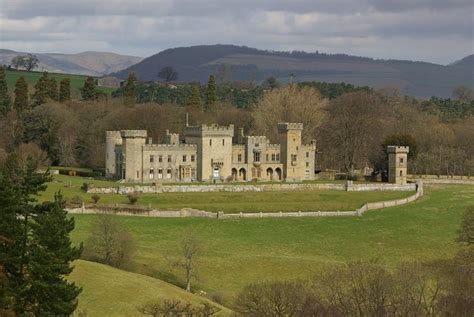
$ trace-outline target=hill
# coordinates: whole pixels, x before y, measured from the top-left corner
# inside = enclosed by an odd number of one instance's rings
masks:
[[[230,315],[231,312],[227,309],[200,296],[188,293],[178,287],[154,278],[113,268],[108,266],[97,263],[80,260],[75,263],[75,268],[69,278],[79,286],[83,288],[83,290],[79,297],[79,306],[77,311],[85,312],[89,316],[143,316],[137,312],[136,308],[141,305],[151,301],[169,299],[177,299],[188,302],[192,304],[199,305],[204,302],[210,303],[222,309],[220,316]]]
[[[37,70],[42,71],[97,76],[101,76],[112,72],[116,72],[128,67],[142,60],[141,57],[121,55],[113,53],[103,52],[94,52],[90,51],[74,54],[63,54],[51,53],[35,54],[40,60],[39,66]],[[26,52],[17,52],[12,50],[0,49],[0,64],[10,65],[12,60],[15,56],[29,54]]]
[[[290,74],[294,74],[299,81],[345,82],[360,86],[369,86],[375,88],[380,88],[389,86],[399,88],[403,94],[425,97],[435,96],[444,97],[451,96],[452,90],[459,85],[467,85],[474,89],[474,68],[460,65],[465,65],[464,60],[448,66],[423,62],[396,60],[379,60],[342,54],[333,54],[297,52],[281,52],[260,50],[243,46],[225,45],[203,45],[197,46],[168,49],[145,59],[113,75],[125,79],[129,72],[136,72],[140,79],[148,81],[158,80],[157,75],[160,69],[166,66],[173,66],[179,74],[178,82],[199,81],[203,84],[211,73],[217,74],[232,80],[262,80],[270,76],[275,76],[280,82],[288,82]]]

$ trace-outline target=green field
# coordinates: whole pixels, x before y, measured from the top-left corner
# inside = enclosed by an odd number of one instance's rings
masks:
[[[38,80],[42,76],[42,72],[30,72],[18,70],[6,70],[6,78],[9,90],[13,92],[16,81],[21,77],[24,77],[29,87],[29,89],[32,93],[34,90],[34,86]],[[80,75],[70,74],[48,73],[48,76],[55,78],[59,86],[59,81],[66,78],[69,78],[71,83],[72,97],[75,98],[80,98],[80,90],[83,86],[85,80],[88,76]],[[114,88],[106,87],[98,87],[99,91],[109,94],[114,90]]]
[[[455,239],[465,207],[474,204],[474,186],[425,186],[425,197],[411,204],[369,212],[360,217],[273,219],[252,219],[220,220],[196,218],[172,219],[118,216],[119,221],[129,229],[136,241],[138,250],[135,259],[135,271],[183,286],[184,274],[172,268],[169,262],[179,255],[179,241],[184,232],[194,232],[204,248],[196,262],[198,273],[197,288],[203,290],[210,296],[221,296],[226,306],[232,306],[236,295],[250,282],[280,279],[308,278],[326,267],[351,260],[367,260],[376,258],[384,261],[389,268],[403,261],[419,260],[426,261],[453,256],[458,248]],[[91,228],[95,215],[75,215],[76,228],[72,236],[74,243],[85,241]]]
[[[164,210],[174,210],[184,208],[192,208],[209,211],[240,212],[266,212],[289,211],[319,211],[354,210],[369,202],[403,198],[413,194],[412,192],[354,192],[332,191],[290,191],[286,192],[229,192],[207,193],[173,193],[151,194],[141,194],[137,204]],[[86,178],[61,175],[56,175],[53,182],[49,184],[47,191],[41,196],[41,200],[50,200],[54,197],[54,193],[60,190],[66,199],[71,199],[78,196],[85,202],[92,202],[91,195],[83,192],[80,188],[84,182],[93,183],[97,186],[119,185],[117,183],[105,181],[99,181]],[[109,194],[100,194],[100,204],[128,204],[127,195]]]
[[[143,316],[137,311],[137,307],[150,302],[167,299],[169,300],[176,299],[193,304],[198,306],[205,302],[209,302],[207,299],[187,292],[175,286],[147,276],[120,270],[104,265],[92,262],[80,260],[74,263],[75,268],[69,279],[73,281],[79,286],[83,288],[80,298],[78,309],[76,311],[76,315],[80,312],[85,313],[89,316]],[[222,309],[218,316],[230,315],[230,311],[226,308],[212,302],[212,304]]]

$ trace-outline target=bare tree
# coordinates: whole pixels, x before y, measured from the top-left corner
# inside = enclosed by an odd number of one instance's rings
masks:
[[[170,83],[168,82],[176,81],[178,78],[178,74],[173,67],[169,66],[166,66],[161,69],[158,74],[158,77],[166,81],[164,82]]]
[[[24,63],[24,56],[15,56],[11,61],[12,64],[15,69],[20,69],[18,68],[23,67]]]
[[[195,263],[196,257],[200,250],[200,244],[196,236],[192,233],[186,233],[181,241],[181,257],[178,261],[174,262],[174,265],[185,270],[186,280],[186,291],[191,292],[191,281],[195,278],[196,272]]]
[[[37,67],[39,63],[39,59],[35,55],[31,54],[29,54],[23,58],[23,64],[24,68],[28,71],[30,71]]]
[[[323,121],[325,114],[324,108],[327,104],[327,101],[322,99],[318,91],[311,87],[299,87],[295,85],[289,85],[283,88],[275,89],[266,94],[259,100],[253,113],[257,133],[268,136],[273,141],[277,141],[277,135],[276,126],[278,122],[300,122],[304,124],[303,137],[307,142],[315,138],[317,130]]]
[[[84,254],[85,258],[116,267],[123,267],[130,264],[135,250],[135,245],[131,234],[116,220],[116,216],[109,214],[103,213],[98,215],[92,229],[89,237],[85,245]]]

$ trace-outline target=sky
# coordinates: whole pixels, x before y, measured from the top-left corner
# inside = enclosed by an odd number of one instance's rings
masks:
[[[442,64],[448,64],[474,53],[473,27],[474,29],[474,0],[71,0],[0,0],[0,48],[37,53],[51,52],[66,53],[76,53],[84,51],[105,51],[146,57],[168,48],[206,44],[237,44],[262,49],[287,51],[302,50],[310,52],[339,53],[377,58],[419,60]]]

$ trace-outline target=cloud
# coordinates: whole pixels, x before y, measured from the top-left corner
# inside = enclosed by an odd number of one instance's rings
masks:
[[[380,58],[418,59],[441,63],[448,63],[473,52],[473,41],[472,2],[463,0],[291,0],[154,0],[104,0],[100,1],[82,0],[42,0],[39,6],[37,0],[0,0],[0,47],[37,52],[75,52],[87,50],[108,50],[120,53],[147,56],[170,47],[222,43],[244,45],[266,49],[289,50],[300,50],[347,53]]]

